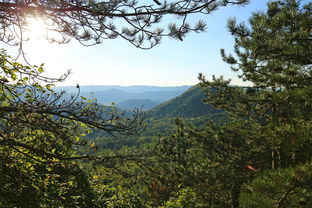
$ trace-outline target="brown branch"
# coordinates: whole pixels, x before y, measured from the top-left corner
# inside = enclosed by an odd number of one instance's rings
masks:
[[[200,6],[195,7],[184,11],[176,11],[172,9],[154,9],[144,12],[124,13],[120,10],[119,13],[114,13],[99,11],[95,11],[87,8],[87,7],[82,6],[68,5],[71,7],[65,8],[54,8],[43,6],[31,6],[22,4],[14,3],[8,3],[0,2],[0,7],[6,8],[10,8],[12,12],[14,9],[19,8],[27,12],[35,12],[42,13],[45,11],[49,11],[57,13],[76,12],[87,12],[90,14],[107,16],[116,17],[128,17],[142,15],[166,14],[168,14],[183,15],[195,12],[200,11],[216,1],[217,0],[212,0]]]

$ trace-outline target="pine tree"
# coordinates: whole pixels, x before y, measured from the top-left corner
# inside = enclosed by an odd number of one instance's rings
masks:
[[[308,175],[311,164],[312,115],[310,111],[312,107],[311,91],[312,83],[312,72],[311,68],[312,60],[312,32],[311,28],[312,20],[311,11],[312,5],[311,1],[303,6],[301,1],[289,0],[269,2],[267,11],[254,13],[249,21],[250,26],[243,23],[237,24],[234,18],[228,21],[229,30],[235,38],[234,55],[228,54],[221,50],[224,61],[232,65],[232,70],[238,73],[240,78],[250,83],[250,87],[229,86],[230,81],[213,77],[212,81],[206,80],[204,76],[199,75],[207,94],[206,102],[229,111],[233,117],[245,118],[248,122],[255,121],[261,125],[261,136],[265,135],[269,148],[261,151],[271,151],[271,159],[257,167],[261,176],[257,177],[251,185],[245,184],[244,194],[241,200],[243,207],[265,207],[264,203],[269,207],[290,207],[299,206],[310,196],[308,191],[311,186]],[[278,183],[289,180],[291,181],[283,187]],[[261,173],[269,167],[270,171]],[[258,136],[254,135],[252,139],[256,140]],[[297,167],[292,171],[291,166]],[[251,200],[258,198],[257,202]]]
[[[235,19],[228,20],[228,28],[235,39],[234,51],[235,55],[227,54],[221,49],[221,54],[225,62],[229,63],[234,71],[238,73],[240,78],[247,82],[251,86],[246,87],[230,85],[230,80],[213,77],[213,81],[209,81],[201,74],[200,79],[207,96],[205,102],[228,112],[230,119],[224,126],[220,127],[208,123],[205,128],[187,127],[182,122],[178,123],[177,133],[164,139],[164,144],[161,149],[160,166],[168,177],[166,184],[175,184],[177,189],[181,188],[181,194],[185,188],[190,188],[195,193],[199,203],[205,202],[207,207],[230,207],[234,208],[243,207],[310,207],[308,200],[310,196],[311,181],[309,176],[311,168],[312,108],[312,72],[311,68],[312,60],[312,31],[311,27],[312,19],[311,13],[312,3],[302,5],[301,1],[289,0],[269,2],[267,12],[255,12],[249,20],[249,26],[243,23],[237,24]],[[181,199],[174,195],[177,200]]]
[[[30,17],[42,20],[47,26],[47,32],[52,31],[61,34],[61,38],[56,38],[50,35],[50,41],[55,41],[65,43],[73,38],[85,45],[90,45],[97,44],[106,39],[114,39],[118,37],[122,38],[128,41],[136,47],[148,49],[160,43],[162,37],[171,37],[182,41],[187,33],[192,32],[200,32],[205,30],[205,23],[202,19],[193,25],[187,22],[190,15],[195,14],[209,14],[218,8],[231,4],[245,4],[249,0],[215,0],[211,1],[201,0],[164,1],[150,0],[146,1],[124,0],[110,0],[106,1],[102,0],[51,0],[47,1],[43,0],[27,0],[21,1],[9,0],[2,0],[0,3],[0,9],[1,41],[14,44],[17,41],[22,41],[22,34],[27,28],[27,23],[31,21]],[[169,16],[174,21],[166,26],[162,21]]]
[[[301,159],[289,154],[293,153],[303,143],[307,142],[311,119],[310,109],[312,105],[311,94],[312,79],[311,65],[312,61],[311,26],[312,21],[311,14],[312,3],[301,6],[298,1],[291,0],[286,1],[276,1],[269,3],[267,13],[261,12],[255,13],[250,20],[250,28],[243,24],[237,24],[233,19],[228,22],[228,28],[235,38],[235,52],[236,56],[225,54],[224,50],[221,50],[222,57],[228,63],[232,65],[232,70],[238,72],[240,78],[251,83],[252,87],[228,87],[229,82],[222,79],[215,79],[212,83],[206,80],[201,75],[202,84],[207,87],[208,96],[207,101],[234,113],[240,116],[244,116],[250,119],[255,119],[262,123],[263,127],[271,131],[272,137],[272,168],[289,166],[291,163]],[[295,149],[283,152],[282,148],[283,146]],[[215,88],[219,91],[213,94],[210,90],[211,88]]]

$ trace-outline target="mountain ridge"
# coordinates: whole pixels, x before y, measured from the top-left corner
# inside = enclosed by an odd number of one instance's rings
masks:
[[[117,89],[122,90],[128,92],[137,93],[149,91],[161,91],[180,90],[184,90],[184,91],[193,86],[189,85],[175,86],[163,86],[143,85],[132,85],[128,86],[116,85],[81,85],[80,88],[80,92],[93,92],[106,90],[113,89]],[[57,86],[59,87],[54,87],[54,89],[67,91],[69,93],[73,93],[77,92],[77,90],[76,86]]]
[[[91,99],[95,98],[99,104],[110,105],[113,103],[117,104],[122,103],[132,103],[131,100],[149,100],[155,103],[161,103],[171,99],[181,94],[191,87],[189,86],[163,87],[164,86],[131,86],[103,85],[99,86],[98,85],[94,86],[80,86],[78,91],[77,87],[71,86],[63,87],[59,87],[53,88],[57,91],[65,91],[69,94],[74,94],[80,92],[80,96],[81,96],[87,99]],[[136,106],[146,105],[146,101],[141,103],[137,103]],[[129,109],[130,106],[125,106],[126,109]],[[153,107],[156,105],[150,104],[152,105],[147,106]],[[149,108],[145,109],[148,110]]]
[[[147,117],[159,118],[168,117],[196,117],[201,116],[207,114],[220,113],[221,110],[216,109],[212,106],[203,102],[205,95],[200,86],[199,85],[195,85],[180,95],[153,108],[147,113]]]

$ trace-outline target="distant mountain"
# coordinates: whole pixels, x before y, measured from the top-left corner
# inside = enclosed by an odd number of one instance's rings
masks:
[[[151,100],[149,99],[131,99],[123,102],[117,103],[116,107],[117,107],[124,110],[130,110],[137,109],[148,110],[158,105],[160,103]]]
[[[104,91],[114,89],[121,90],[125,92],[136,93],[142,93],[150,91],[157,91],[161,92],[166,91],[183,91],[183,92],[190,88],[192,86],[171,86],[167,87],[159,86],[146,86],[142,85],[134,86],[128,86],[108,85],[83,85],[81,86],[80,87],[80,91],[83,92],[89,92]],[[69,93],[74,93],[78,92],[76,86],[64,86],[60,87],[55,87],[56,90],[63,90],[68,92]]]
[[[184,89],[180,89],[180,90],[161,91],[148,91],[141,93],[136,93],[135,96],[136,98],[141,99],[149,99],[159,103],[167,101],[180,95],[186,91]]]
[[[176,97],[157,106],[146,112],[145,119],[147,126],[146,130],[140,135],[146,138],[152,138],[158,135],[163,134],[169,134],[175,132],[175,122],[174,122],[177,117],[183,118],[187,122],[197,126],[201,126],[208,121],[212,120],[222,125],[227,119],[225,112],[221,110],[215,109],[212,105],[204,104],[203,100],[205,96],[202,90],[199,85],[195,85],[187,90],[187,91]],[[90,135],[92,138],[105,136],[105,133],[98,131],[97,131]],[[128,102],[124,102],[129,106],[133,103],[137,103],[132,100]],[[139,102],[143,102],[145,100],[140,100]],[[117,107],[120,108],[120,107],[117,102]]]
[[[204,104],[203,100],[205,96],[202,90],[198,84],[189,89],[181,95],[173,99],[163,103],[157,106],[151,110],[147,113],[147,117],[150,118],[157,119],[169,117],[180,117],[184,118],[193,117],[197,117],[202,116],[208,114],[220,113],[221,111],[214,108],[210,105]]]
[[[80,86],[80,95],[89,99],[96,98],[99,103],[108,105],[112,103],[120,103],[125,102],[129,100],[139,99],[144,100],[148,99],[156,103],[160,103],[171,99],[181,94],[191,86],[169,87],[147,86],[127,86],[129,87],[121,86]],[[58,91],[62,90],[67,92],[71,94],[77,93],[78,89],[72,85],[67,87],[57,87],[54,89]]]
[[[128,100],[133,98],[133,93],[126,92],[118,89],[109,89],[104,91],[86,92],[81,92],[80,95],[89,99],[94,97],[95,98],[96,98],[99,103],[103,104],[107,104],[123,102],[123,101]]]

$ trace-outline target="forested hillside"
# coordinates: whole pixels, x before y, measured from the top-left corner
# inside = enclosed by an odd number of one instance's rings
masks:
[[[175,129],[175,122],[177,118],[183,118],[187,122],[197,126],[203,126],[207,122],[211,120],[217,123],[221,124],[227,122],[226,113],[222,110],[214,108],[212,105],[206,104],[203,101],[205,97],[204,93],[199,85],[196,85],[191,88],[181,95],[173,99],[159,105],[149,111],[147,111],[145,116],[147,124],[147,128],[143,133],[143,135],[156,136],[154,135],[173,133]]]
[[[150,110],[145,112],[145,117],[146,127],[140,135],[143,136],[156,136],[160,134],[166,134],[173,133],[175,126],[175,122],[177,118],[183,118],[184,120],[197,126],[203,126],[207,121],[212,120],[218,123],[225,123],[227,119],[224,111],[219,109],[219,110],[208,104],[205,104],[203,101],[205,97],[204,93],[199,85],[195,85],[189,89],[181,95],[174,98],[155,107]],[[92,133],[88,135],[93,138],[96,137],[109,136],[109,134],[98,131]],[[117,107],[122,107],[119,109],[123,109],[123,107],[117,104]]]
[[[173,118],[177,117],[186,118],[203,116],[209,114],[221,113],[221,110],[218,110],[210,105],[203,102],[205,96],[202,90],[199,85],[196,85],[191,88],[181,95],[177,97],[159,105],[147,112],[146,117],[156,119],[169,118]]]

